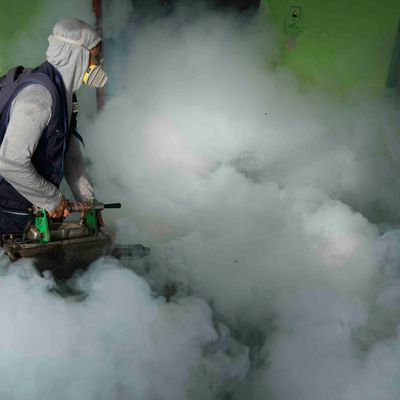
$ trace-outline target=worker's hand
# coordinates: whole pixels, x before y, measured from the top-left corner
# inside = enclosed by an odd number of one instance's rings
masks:
[[[50,218],[57,218],[66,217],[71,214],[70,213],[69,204],[65,197],[63,196],[58,205],[54,210],[48,211],[48,214]]]
[[[90,207],[88,203],[86,202],[80,202],[74,201],[76,202],[71,203],[72,210],[75,211],[80,212],[83,217],[84,213],[88,211]]]

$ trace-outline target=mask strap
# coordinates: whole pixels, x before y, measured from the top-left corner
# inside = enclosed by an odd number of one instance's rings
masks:
[[[59,41],[74,45],[81,46],[85,48],[83,45],[84,43],[84,39],[83,34],[79,40],[75,40],[64,37],[59,35],[54,35],[54,34],[50,36],[50,37],[54,38]]]

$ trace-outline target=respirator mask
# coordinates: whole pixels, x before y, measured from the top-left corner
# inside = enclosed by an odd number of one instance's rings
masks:
[[[108,78],[106,72],[102,68],[103,59],[98,59],[98,56],[93,54],[89,50],[89,60],[88,67],[83,77],[83,82],[85,85],[97,88],[102,88],[105,84]],[[100,50],[96,53],[99,54]]]
[[[97,88],[102,88],[105,84],[106,83],[108,78],[107,75],[100,65],[94,64],[90,64],[88,68],[83,77],[83,82],[85,85]]]

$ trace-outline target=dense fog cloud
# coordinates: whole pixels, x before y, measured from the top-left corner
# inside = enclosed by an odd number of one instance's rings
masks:
[[[147,278],[157,289],[167,282],[178,282],[178,299],[192,293],[207,300],[240,340],[251,348],[252,370],[235,394],[234,398],[273,398],[282,399],[359,398],[379,393],[382,398],[395,398],[397,390],[393,387],[397,366],[388,350],[396,336],[397,313],[378,301],[389,285],[392,296],[397,296],[396,285],[392,287],[396,274],[386,275],[387,253],[382,247],[396,231],[382,235],[382,223],[390,224],[398,220],[398,105],[391,100],[371,92],[355,93],[344,99],[322,93],[298,83],[290,71],[270,66],[277,56],[273,30],[256,18],[248,24],[234,16],[204,13],[199,16],[179,12],[172,17],[136,27],[122,73],[116,78],[121,88],[111,95],[105,110],[88,133],[92,172],[103,196],[119,196],[125,202],[125,217],[117,221],[121,240],[141,240],[154,245]],[[386,375],[378,366],[387,362],[394,370]],[[396,269],[398,258],[392,258],[390,270]]]
[[[63,398],[164,399],[222,399],[227,394],[233,399],[397,399],[399,395],[398,327],[400,316],[396,308],[400,293],[398,276],[400,232],[393,227],[398,221],[399,172],[398,159],[399,106],[392,100],[371,92],[355,93],[343,99],[303,85],[285,67],[276,67],[279,56],[275,33],[263,15],[250,19],[224,13],[180,8],[173,14],[144,23],[129,2],[120,1],[118,6],[105,12],[106,62],[110,77],[106,108],[95,120],[83,114],[83,134],[98,199],[123,202],[122,213],[105,216],[116,227],[119,243],[142,242],[153,248],[149,259],[124,265],[108,259],[99,260],[76,283],[90,295],[80,303],[57,297],[47,289],[53,283],[32,273],[28,266],[16,265],[0,279],[2,296],[16,298],[13,302],[4,300],[0,320],[7,328],[1,334],[7,368],[2,374],[5,397],[14,390],[21,375],[27,378],[17,393],[20,398],[50,398],[55,386],[68,385]],[[163,296],[165,285],[175,284],[177,292],[167,304]],[[48,381],[37,378],[50,373]]]
[[[26,399],[51,399],[56,394],[59,399],[122,399],[147,398],[185,399],[189,396],[194,399],[211,398],[218,392],[223,384],[229,384],[245,375],[248,369],[247,350],[227,337],[222,345],[218,345],[219,334],[213,326],[211,310],[203,300],[189,297],[174,303],[167,303],[161,298],[155,298],[146,282],[126,269],[121,269],[112,261],[102,260],[76,284],[89,295],[84,301],[76,301],[72,298],[65,298],[50,290],[54,285],[53,280],[39,277],[27,262],[16,263],[8,273],[0,279],[2,305],[0,315],[2,323],[1,338],[1,381],[0,396],[5,399],[11,398]],[[213,352],[206,352],[209,345],[214,345]]]

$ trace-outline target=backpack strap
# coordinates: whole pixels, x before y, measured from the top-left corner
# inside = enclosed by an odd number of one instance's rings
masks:
[[[9,102],[14,96],[15,93],[18,88],[21,79],[24,75],[28,74],[31,70],[30,68],[25,68],[22,66],[16,66],[8,71],[6,75],[0,77],[0,116],[7,106]]]
[[[23,72],[24,68],[23,66],[16,66],[8,71],[4,76],[0,77],[0,88],[5,85],[13,82],[17,79],[19,75]]]
[[[73,96],[73,102],[71,119],[70,126],[70,133],[74,136],[81,142],[84,147],[85,145],[84,140],[77,130],[77,117],[79,109],[79,105],[77,97],[74,91]]]
[[[18,66],[17,66],[8,71],[8,72],[6,75],[5,81],[4,84],[5,85],[11,84],[17,80],[22,73],[27,72],[29,71],[23,67],[22,65]]]

